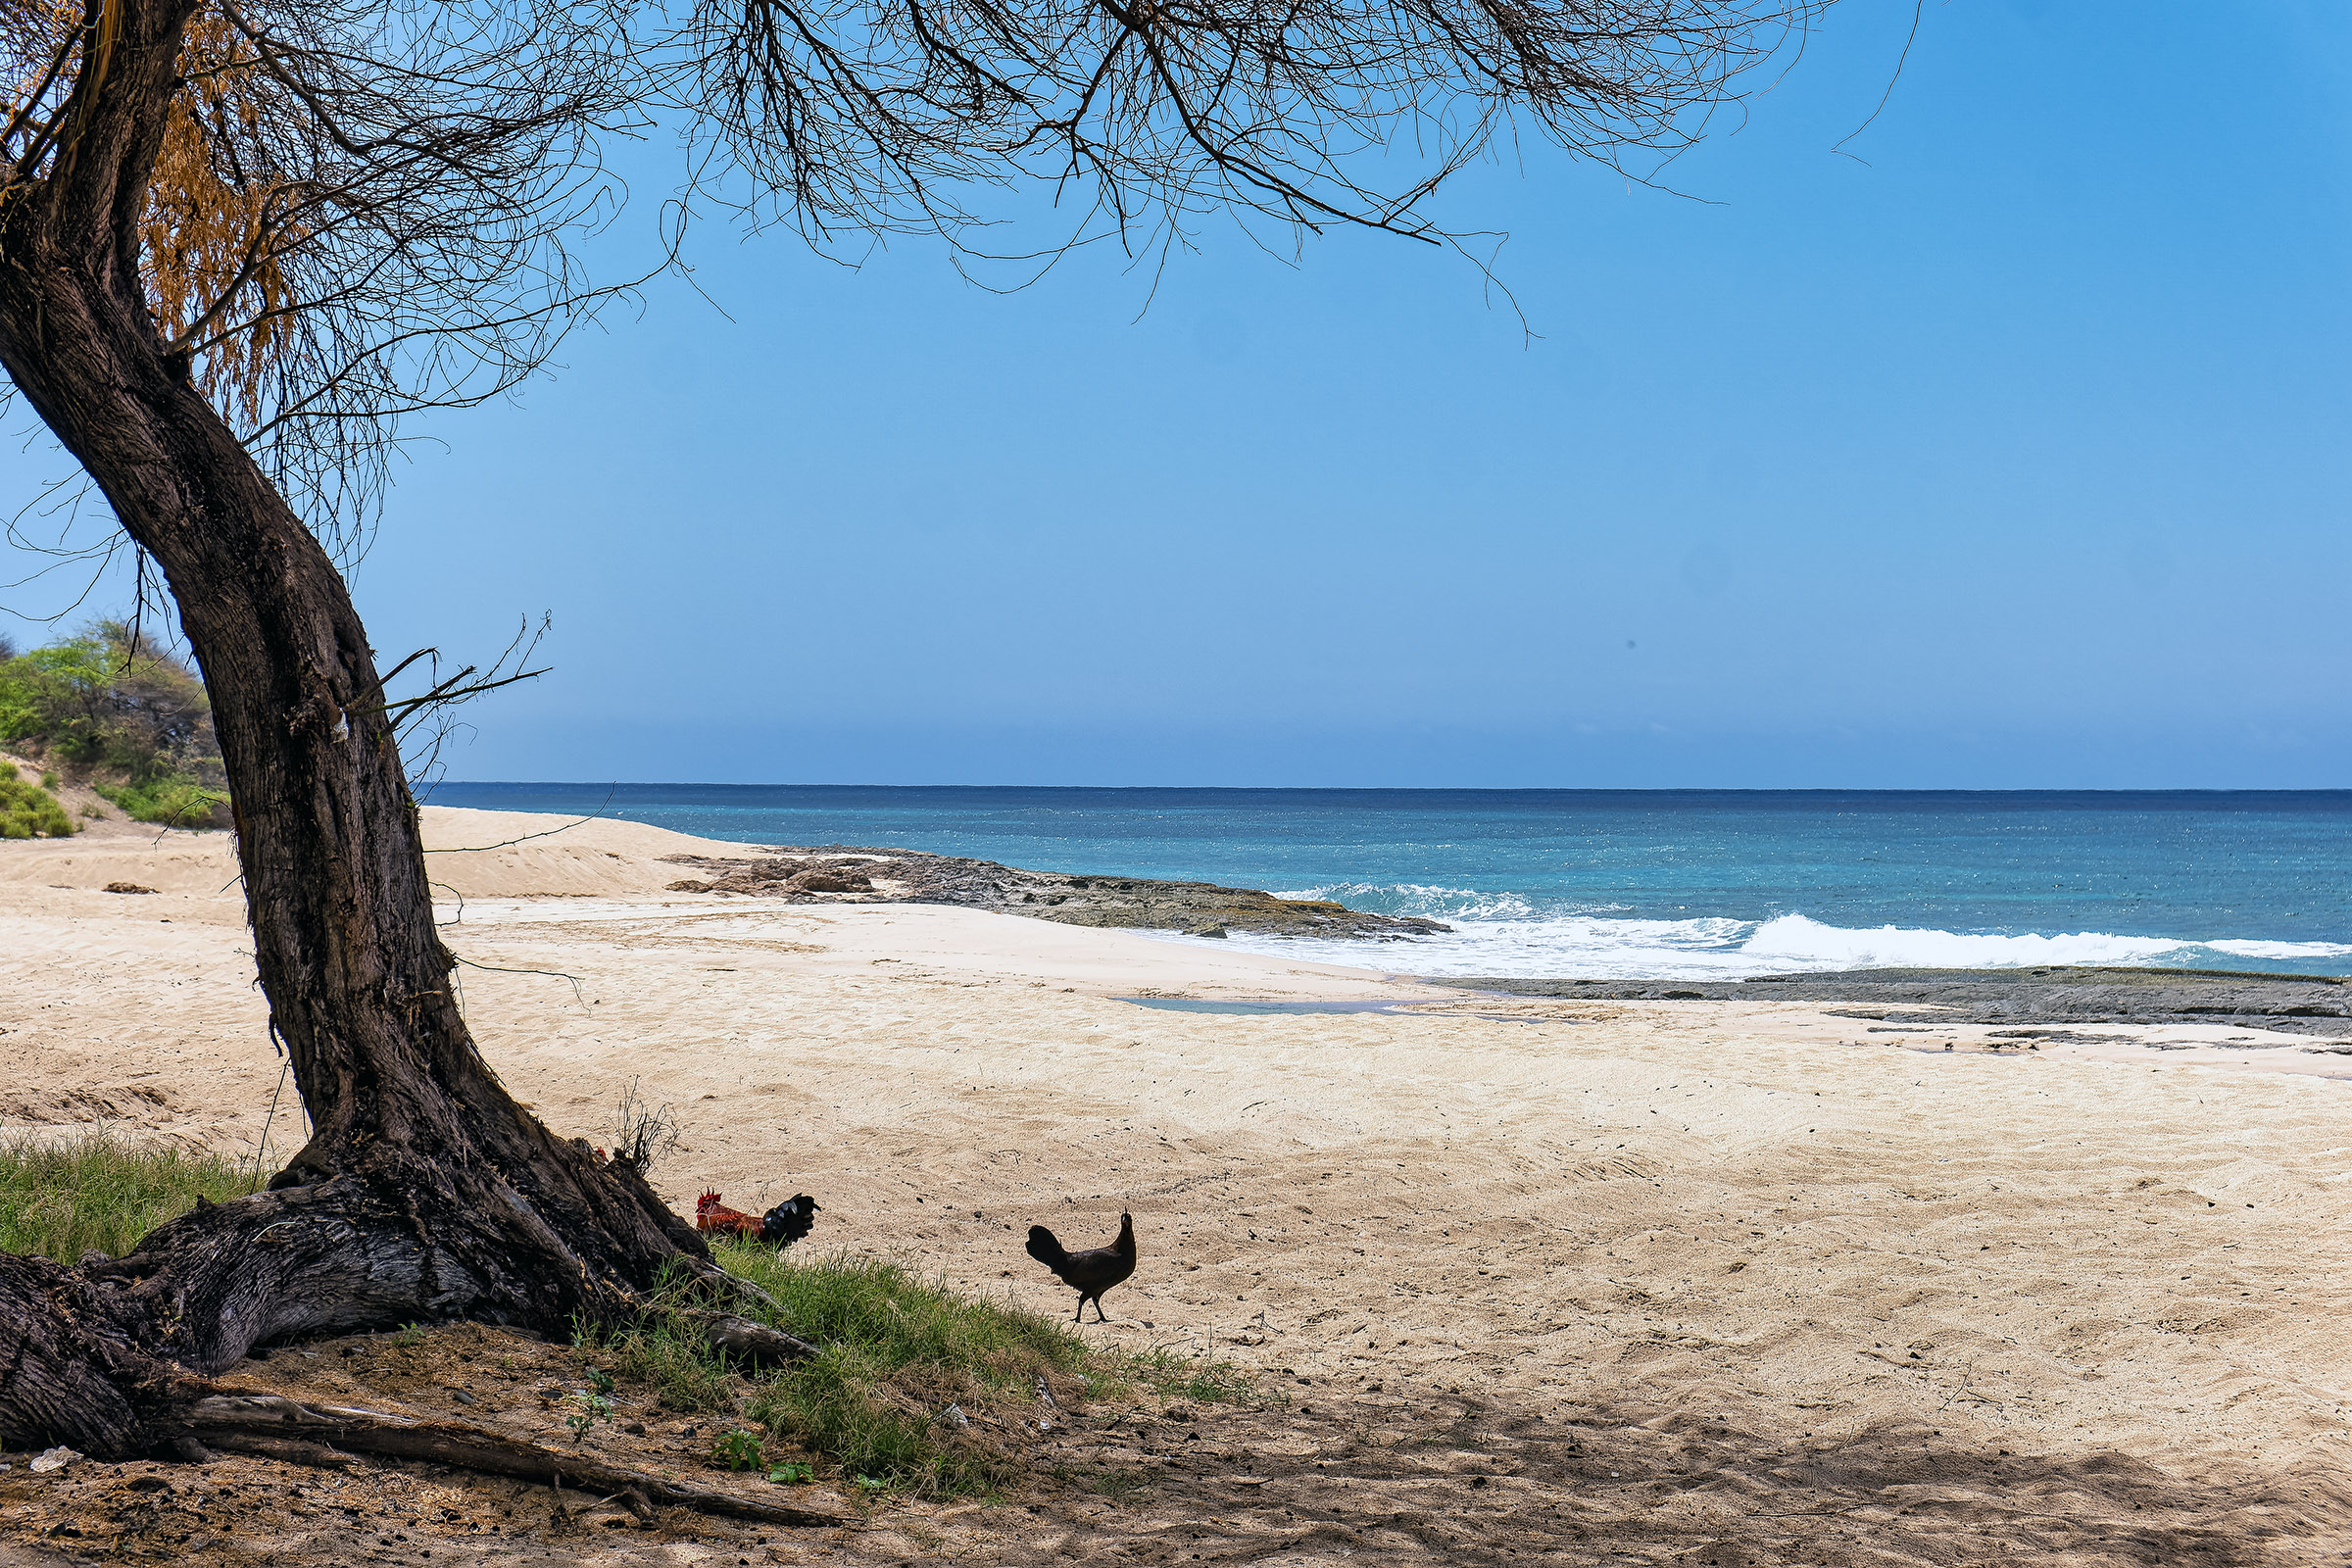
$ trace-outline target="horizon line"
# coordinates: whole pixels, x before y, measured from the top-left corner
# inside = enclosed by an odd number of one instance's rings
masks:
[[[2187,786],[1880,786],[1852,785],[1758,786],[1723,785],[1295,785],[1170,784],[872,783],[774,781],[752,783],[724,781],[576,779],[572,780],[443,779],[415,791],[420,798],[439,788],[516,788],[765,790],[771,789],[857,790],[1147,792],[1336,794],[1774,795],[2274,795],[2352,797],[2352,786],[2327,787]]]

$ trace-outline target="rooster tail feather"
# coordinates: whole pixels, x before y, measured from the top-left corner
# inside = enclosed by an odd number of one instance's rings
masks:
[[[1025,1250],[1031,1257],[1050,1269],[1057,1269],[1067,1261],[1068,1253],[1050,1229],[1041,1225],[1030,1227]]]
[[[767,1211],[759,1225],[761,1239],[781,1250],[806,1237],[812,1228],[814,1214],[821,1206],[808,1195],[801,1194]]]

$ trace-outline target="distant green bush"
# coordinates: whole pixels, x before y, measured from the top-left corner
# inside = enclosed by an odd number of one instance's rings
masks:
[[[91,779],[99,794],[136,820],[185,827],[227,826],[226,792],[205,690],[192,668],[122,621],[101,619],[61,643],[20,655],[0,644],[0,743],[12,743]]]
[[[93,784],[94,791],[134,820],[170,826],[202,828],[219,825],[215,819],[226,797],[223,792],[208,789],[186,776],[160,779],[146,785],[124,785]]]
[[[67,837],[77,831],[77,826],[47,790],[20,779],[15,764],[0,762],[0,839],[27,839],[40,836]]]

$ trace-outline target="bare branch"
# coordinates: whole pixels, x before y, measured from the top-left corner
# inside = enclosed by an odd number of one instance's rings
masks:
[[[1157,269],[1217,213],[1280,255],[1337,224],[1467,249],[1431,212],[1432,197],[1469,163],[1530,134],[1643,180],[1693,141],[1750,70],[1800,43],[1824,0],[205,0],[183,32],[178,81],[139,233],[140,272],[164,348],[208,394],[312,527],[347,554],[365,548],[407,415],[478,405],[539,373],[570,330],[675,260],[699,214],[789,226],[826,251],[915,233],[946,241],[959,268],[1015,266],[1020,287],[1073,249],[1107,240]],[[0,0],[0,74],[19,83],[6,105],[4,196],[57,176],[70,107],[102,87],[103,0]],[[661,212],[647,271],[614,283],[589,277],[571,246],[613,222],[630,194],[603,156],[610,138],[642,138],[659,126],[684,139],[689,174]],[[1048,202],[1037,245],[999,243],[982,207],[1026,191]]]

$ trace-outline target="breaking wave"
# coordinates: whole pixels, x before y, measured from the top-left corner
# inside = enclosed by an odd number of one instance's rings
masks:
[[[1357,908],[1441,919],[1456,927],[1451,933],[1399,943],[1259,936],[1236,931],[1232,944],[1296,957],[1429,976],[1734,980],[1759,975],[1876,968],[1980,968],[2087,966],[2233,967],[2248,961],[2284,965],[2352,956],[2352,945],[2132,936],[2097,932],[2002,934],[1901,927],[1843,928],[1790,913],[1756,922],[1724,917],[1646,919],[1611,914],[1606,908],[1540,913],[1522,897],[1433,886],[1349,884],[1288,892],[1282,897],[1334,899]]]

